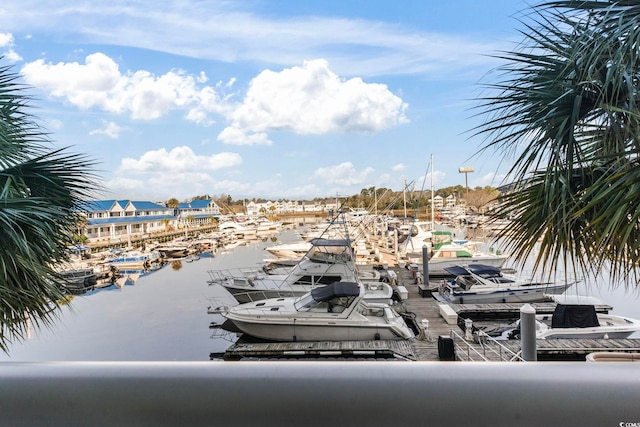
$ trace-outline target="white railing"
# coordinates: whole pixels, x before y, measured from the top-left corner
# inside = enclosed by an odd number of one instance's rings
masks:
[[[21,363],[5,362],[0,364],[0,426],[155,426],[354,426],[358,425],[449,426],[481,425],[502,426],[637,426],[640,420],[637,404],[640,394],[640,363],[535,362],[511,363],[335,361],[330,362],[283,361],[279,362],[83,362]]]

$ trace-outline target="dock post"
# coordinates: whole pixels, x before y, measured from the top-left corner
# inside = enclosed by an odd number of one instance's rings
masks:
[[[427,245],[422,246],[422,254],[423,270],[424,284],[428,283],[429,279],[429,269],[428,265],[429,255],[429,249]]]
[[[537,361],[536,327],[536,318],[535,320],[536,311],[534,307],[529,304],[524,304],[520,310],[520,321],[522,358],[526,361]]]
[[[418,288],[419,294],[423,297],[431,297],[431,291],[429,288],[429,267],[428,269],[429,250],[426,245],[422,247],[422,253],[423,271],[422,282],[418,281]]]
[[[398,232],[397,228],[394,228],[393,233],[393,252],[396,256],[396,262],[399,266],[400,264],[400,255],[398,249]]]

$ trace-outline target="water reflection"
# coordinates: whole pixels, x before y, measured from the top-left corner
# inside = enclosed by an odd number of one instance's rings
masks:
[[[222,249],[212,252],[203,252],[199,257],[179,260],[179,269],[170,264],[151,271],[125,271],[129,281],[122,287],[111,285],[75,296],[69,305],[61,310],[59,319],[51,328],[34,330],[31,337],[24,342],[10,345],[10,355],[0,354],[0,361],[208,361],[211,352],[224,352],[235,338],[235,334],[222,334],[209,327],[212,322],[222,322],[216,316],[206,313],[212,299],[228,305],[234,301],[221,287],[208,285],[208,270],[260,265],[267,255],[264,248],[275,243],[271,236],[264,241],[256,239],[227,251]],[[276,240],[283,242],[292,241],[298,238],[294,230],[289,230],[280,234]]]

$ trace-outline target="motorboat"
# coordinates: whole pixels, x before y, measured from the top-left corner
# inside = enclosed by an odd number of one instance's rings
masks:
[[[340,281],[316,288],[300,297],[276,298],[242,304],[230,307],[222,307],[209,311],[220,313],[244,333],[257,338],[276,341],[351,341],[374,340],[407,340],[414,337],[412,330],[408,327],[403,317],[393,310],[389,304],[368,302],[364,297],[365,290],[362,285],[354,282]]]
[[[596,352],[590,353],[586,356],[585,361],[588,362],[640,362],[640,353],[636,352],[623,352],[604,351],[600,352]]]
[[[488,252],[480,250],[481,242],[458,241],[458,242],[453,241],[448,243],[436,244],[431,252],[428,263],[429,276],[440,276],[447,275],[447,268],[455,266],[462,263],[475,263],[487,265],[497,268],[502,268],[508,258],[508,256],[497,251],[493,252]]]
[[[151,268],[154,263],[162,263],[163,258],[159,251],[142,252],[138,251],[126,251],[128,252],[123,252],[108,260],[107,263],[111,266],[115,267],[120,270],[127,269],[140,269]]]
[[[433,223],[425,221],[413,221],[412,223],[399,225],[397,228],[398,232],[398,252],[403,257],[421,257],[421,251],[424,246],[431,247],[433,243],[434,234]]]
[[[640,331],[640,320],[635,319],[624,316],[619,316],[606,313],[598,313],[593,304],[569,304],[559,303],[552,314],[536,315],[536,339],[622,339],[627,338],[634,333]],[[513,330],[504,332],[502,336],[511,339],[520,339],[520,323],[518,319]]]
[[[388,302],[392,297],[393,291],[389,283],[384,283],[379,271],[372,269],[359,268],[355,265],[353,252],[350,239],[312,239],[312,247],[302,259],[292,267],[281,267],[273,271],[266,271],[260,268],[216,270],[209,271],[210,279],[208,284],[218,284],[226,289],[239,303],[243,303],[271,298],[300,296],[319,286],[323,286],[339,281],[349,281],[362,283],[366,293],[365,299],[380,302]]]
[[[428,258],[428,276],[448,276],[446,268],[455,266],[459,264],[478,263],[500,268],[507,262],[508,256],[498,251],[484,251],[480,248],[486,243],[461,239],[457,240],[452,239],[451,232],[430,230],[428,222],[416,222],[412,227],[417,230],[399,245],[399,254],[410,263],[422,266],[423,260],[423,248],[427,248]]]
[[[500,269],[493,266],[482,264],[468,264],[444,268],[446,272],[455,278],[443,280],[439,290],[439,295],[448,302],[461,304],[492,303],[521,303],[536,302],[548,300],[550,295],[562,294],[578,281],[537,281],[531,278],[526,279],[515,275],[505,274]]]
[[[191,251],[191,245],[184,243],[175,243],[171,244],[163,244],[156,247],[154,251],[160,252],[163,258],[168,259],[177,259],[186,257]]]
[[[73,294],[82,294],[95,288],[98,280],[98,275],[93,268],[79,268],[75,269],[72,269],[61,271],[60,276],[66,281],[65,290]]]
[[[312,243],[308,241],[296,241],[296,242],[277,244],[279,245],[273,245],[265,248],[265,250],[275,257],[282,259],[300,259],[312,248]]]
[[[257,229],[253,226],[241,224],[235,221],[225,221],[219,224],[218,229],[223,235],[231,234],[235,236],[239,239],[257,239]]]

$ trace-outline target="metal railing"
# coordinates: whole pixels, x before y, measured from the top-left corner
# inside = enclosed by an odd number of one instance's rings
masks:
[[[333,362],[116,362],[0,363],[0,425],[5,426],[189,426],[314,426],[397,425],[462,426],[466,425],[521,426],[560,425],[564,427],[639,425],[640,415],[637,404],[640,393],[640,363],[528,362],[523,363],[411,362],[406,363],[337,361]]]
[[[471,342],[453,330],[450,334],[454,344],[456,359],[464,361],[475,361],[479,359],[481,361],[524,361],[521,356],[521,352],[516,353],[481,330],[475,331],[474,338],[478,342]]]

